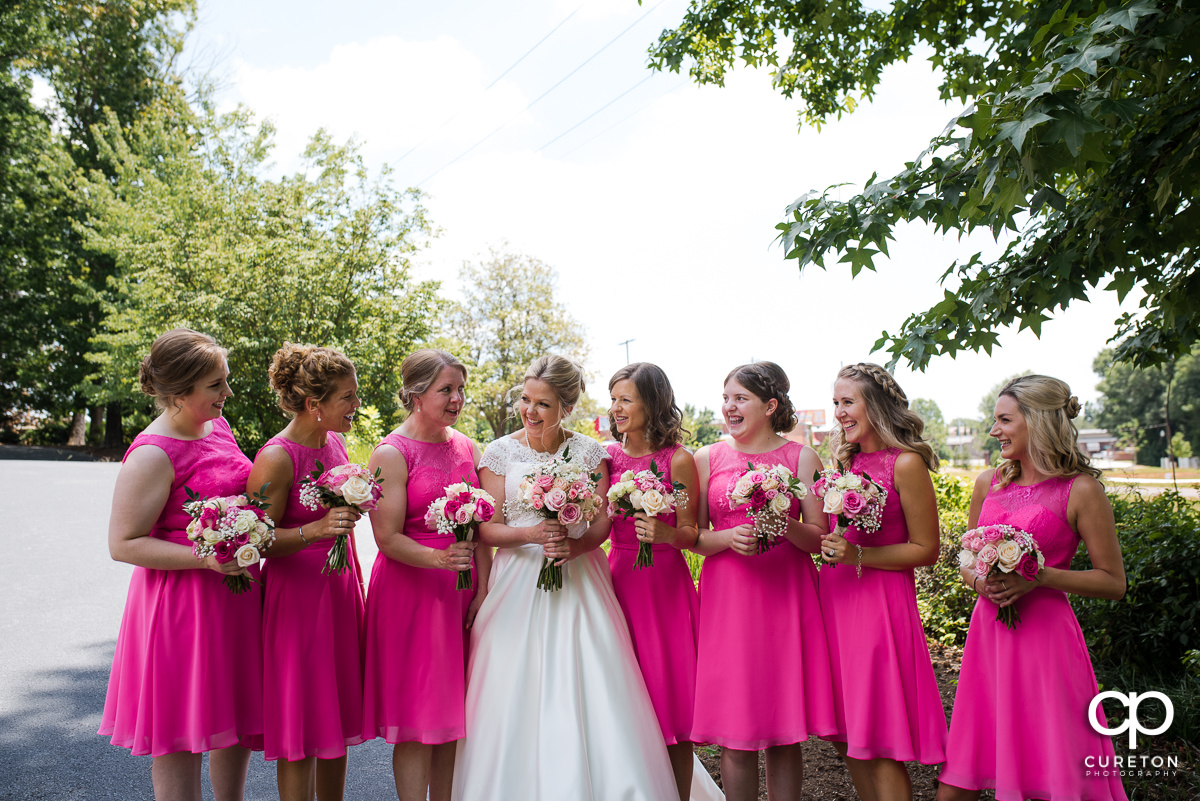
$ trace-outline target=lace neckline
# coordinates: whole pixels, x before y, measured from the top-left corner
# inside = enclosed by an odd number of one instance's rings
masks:
[[[735,446],[735,440],[732,439],[725,441],[731,451],[746,457],[756,457],[774,453],[779,450],[788,446],[793,441],[783,438],[783,442],[776,447],[763,452],[750,452],[742,451]]]
[[[547,459],[558,458],[570,443],[574,442],[579,435],[575,432],[567,431],[567,435],[555,451],[551,452],[541,451],[534,450],[527,442],[523,443],[511,435],[508,438],[515,447],[529,452],[537,459],[543,460]]]

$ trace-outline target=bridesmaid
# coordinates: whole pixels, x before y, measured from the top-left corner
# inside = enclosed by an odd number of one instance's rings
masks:
[[[969,527],[1006,523],[1031,534],[1045,556],[1045,566],[1032,581],[1013,573],[982,577],[964,569],[962,580],[979,594],[969,627],[952,719],[945,767],[940,777],[939,801],[978,799],[982,788],[994,788],[998,801],[1027,798],[1102,801],[1127,799],[1117,770],[1106,776],[1088,776],[1084,766],[1089,755],[1099,764],[1115,764],[1112,740],[1095,732],[1085,717],[1098,688],[1084,637],[1069,603],[1068,594],[1119,600],[1126,592],[1126,578],[1111,505],[1087,456],[1078,449],[1074,419],[1081,407],[1064,381],[1034,374],[1012,380],[999,394],[990,433],[1001,445],[999,466],[982,474],[976,482],[969,515]],[[1016,607],[1021,619],[1012,630],[996,620],[998,607]],[[1080,541],[1084,543],[1093,568],[1079,571],[1069,568]]]
[[[945,716],[917,606],[913,567],[935,563],[940,547],[936,499],[929,471],[937,469],[937,457],[922,437],[924,421],[908,408],[907,397],[889,373],[873,363],[843,367],[834,386],[835,427],[830,442],[836,463],[853,472],[866,474],[888,491],[879,531],[867,535],[852,526],[844,536],[826,535],[822,556],[829,565],[821,571],[821,606],[826,612],[833,664],[840,679],[845,726],[842,734],[831,739],[844,758],[859,797],[868,801],[912,798],[911,780],[904,762],[913,760],[932,765],[943,761],[946,736]]]
[[[268,375],[281,409],[293,419],[258,452],[247,485],[247,492],[263,491],[271,503],[267,511],[277,521],[276,536],[264,568],[265,602],[263,611],[265,759],[276,762],[280,801],[340,801],[344,795],[348,747],[362,742],[362,639],[365,613],[356,558],[342,575],[321,572],[337,534],[351,534],[359,513],[347,507],[311,510],[300,504],[301,480],[315,470],[318,460],[325,469],[349,462],[342,434],[350,430],[359,403],[354,365],[336,349],[288,343],[274,355]]]
[[[491,560],[490,550],[431,531],[423,519],[429,506],[450,484],[463,481],[478,487],[479,449],[468,437],[450,428],[458,419],[465,402],[466,368],[444,350],[420,349],[402,363],[401,401],[410,414],[407,419],[375,448],[369,467],[382,469],[384,495],[370,516],[379,552],[373,568],[367,606],[367,651],[364,724],[369,738],[380,737],[393,744],[393,768],[399,801],[449,800],[457,740],[465,735],[465,683],[468,631],[486,594]],[[456,589],[457,573],[475,564],[474,591]]]
[[[187,329],[174,329],[157,338],[139,369],[142,391],[154,397],[161,413],[135,438],[125,456],[115,487],[108,538],[112,559],[134,565],[114,658],[99,734],[112,736],[112,743],[153,758],[151,776],[156,800],[201,801],[202,754],[209,751],[209,776],[216,801],[240,801],[244,795],[250,749],[262,749],[261,595],[256,585],[242,595],[232,593],[223,583],[225,575],[257,574],[257,567],[241,570],[234,561],[221,565],[212,555],[200,561],[193,554],[185,530],[191,518],[183,509],[187,487],[207,497],[242,494],[250,468],[222,415],[224,403],[231,395],[225,351],[210,336]]]
[[[840,729],[829,663],[830,657],[817,589],[817,573],[809,554],[817,552],[828,523],[814,494],[792,505],[784,540],[760,555],[752,521],[743,507],[731,508],[728,495],[751,461],[757,466],[784,465],[807,483],[822,464],[812,449],[779,436],[796,426],[787,377],[779,366],[769,361],[735,367],[725,379],[722,410],[733,440],[704,447],[697,452],[699,537],[693,550],[706,556],[700,582],[700,610],[693,740],[722,745],[721,770],[726,796],[731,801],[752,801],[758,798],[758,750],[766,750],[767,789],[769,799],[799,799],[804,772],[800,746],[811,734],[831,736]]]
[[[652,461],[667,483],[675,480],[685,485],[688,501],[673,513],[651,518],[639,513],[632,519],[612,515],[610,562],[614,589],[629,627],[634,647],[667,747],[681,800],[686,801],[690,794],[694,757],[691,729],[695,694],[697,595],[682,549],[694,547],[699,534],[696,522],[697,475],[694,458],[682,444],[682,417],[668,379],[660,368],[650,363],[635,363],[619,369],[610,380],[610,433],[618,442],[607,447],[611,462],[610,475],[618,480],[625,471],[650,470]],[[635,569],[639,541],[653,544],[653,566]]]

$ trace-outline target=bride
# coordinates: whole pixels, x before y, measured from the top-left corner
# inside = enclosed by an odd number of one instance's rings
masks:
[[[637,663],[623,615],[614,594],[608,564],[599,548],[611,526],[603,507],[591,525],[584,522],[565,527],[530,510],[511,510],[480,526],[480,541],[498,548],[490,579],[490,588],[472,629],[466,700],[466,737],[459,741],[453,785],[455,801],[529,801],[646,799],[650,801],[677,801],[678,794],[662,735]],[[523,429],[493,442],[485,451],[479,470],[481,484],[503,510],[505,498],[517,498],[517,486],[539,461],[562,457],[602,477],[596,492],[604,497],[609,485],[605,450],[591,438],[565,430],[562,424],[584,389],[582,367],[563,357],[548,355],[537,359],[527,370],[517,406]],[[544,556],[562,562],[562,589],[548,592],[536,587]]]

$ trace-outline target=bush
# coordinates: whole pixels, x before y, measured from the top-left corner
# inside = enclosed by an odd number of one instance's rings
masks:
[[[1071,600],[1098,668],[1130,670],[1176,678],[1185,673],[1184,657],[1200,643],[1200,508],[1173,489],[1151,498],[1133,493],[1110,495],[1129,588],[1124,599],[1113,601],[1071,595]],[[1092,566],[1082,543],[1071,568],[1085,571]]]
[[[936,472],[932,477],[936,494],[941,535],[939,559],[934,565],[915,569],[918,606],[928,638],[947,645],[960,645],[964,643],[976,597],[975,593],[964,586],[959,572],[957,555],[960,548],[960,537],[966,529],[973,484],[969,480]]]

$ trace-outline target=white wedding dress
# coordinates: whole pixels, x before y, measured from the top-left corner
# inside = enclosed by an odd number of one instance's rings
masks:
[[[563,565],[563,588],[549,593],[535,587],[544,558],[541,545],[528,544],[515,548],[499,548],[493,563],[488,594],[473,626],[468,667],[465,738],[458,742],[452,797],[457,801],[676,801],[678,797],[663,738],[635,657],[627,627],[613,591],[609,566],[598,548]],[[488,446],[480,465],[505,478],[506,498],[517,498],[517,486],[537,460],[548,458],[506,436]],[[568,459],[593,471],[607,455],[598,442],[573,433],[556,455],[569,448]],[[513,526],[534,525],[540,518],[531,511],[507,520]],[[583,536],[586,522],[569,528],[571,537]]]

